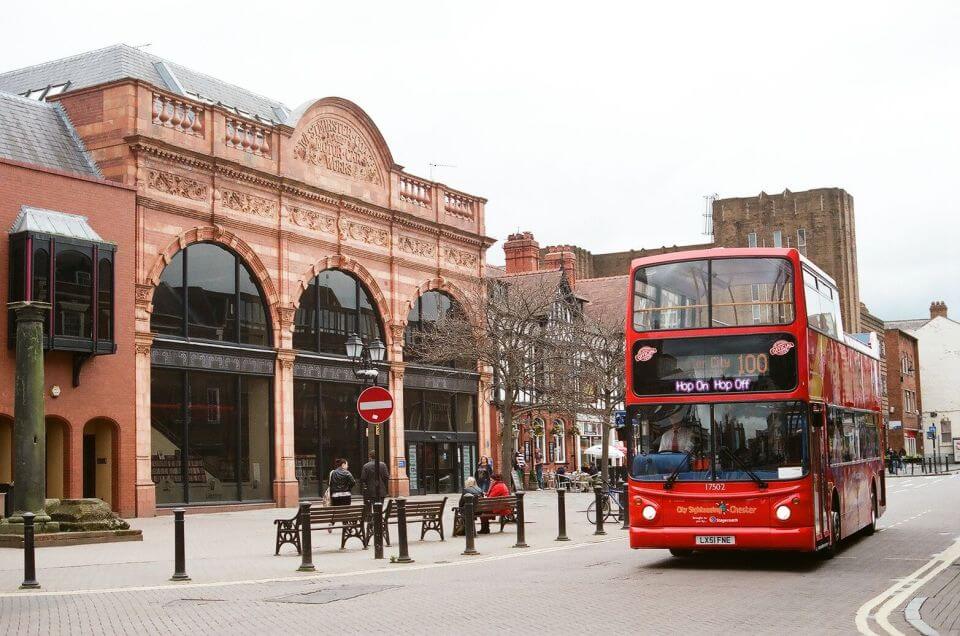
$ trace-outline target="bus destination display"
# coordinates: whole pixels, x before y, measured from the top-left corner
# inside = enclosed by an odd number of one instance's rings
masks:
[[[756,334],[744,336],[728,336],[663,340],[644,340],[636,342],[632,353],[634,393],[638,395],[676,395],[710,393],[789,391],[795,388],[797,383],[797,356],[795,339],[787,334]]]

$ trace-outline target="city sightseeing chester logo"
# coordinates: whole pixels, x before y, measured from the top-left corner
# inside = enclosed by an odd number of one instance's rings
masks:
[[[643,346],[636,352],[635,357],[635,362],[645,362],[651,360],[653,356],[657,353],[657,349],[653,347],[647,346]]]
[[[781,339],[774,342],[769,351],[772,356],[781,356],[786,355],[789,351],[795,347],[795,344],[783,339]]]

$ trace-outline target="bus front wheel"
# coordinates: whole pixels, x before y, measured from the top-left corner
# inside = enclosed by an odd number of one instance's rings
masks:
[[[831,511],[830,517],[831,525],[831,532],[830,543],[821,550],[821,556],[825,559],[832,559],[836,554],[840,540],[840,513],[838,508],[834,507]]]
[[[670,548],[669,550],[672,556],[680,558],[692,556],[694,550],[686,549]]]

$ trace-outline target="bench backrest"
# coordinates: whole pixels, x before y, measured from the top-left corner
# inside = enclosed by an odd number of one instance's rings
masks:
[[[415,516],[434,516],[442,514],[447,498],[437,500],[406,501],[406,513],[408,517]],[[385,512],[385,518],[389,519],[397,517],[397,507],[393,498],[388,503]]]
[[[514,495],[504,497],[482,498],[476,501],[474,506],[475,512],[485,512],[510,508],[515,508],[518,498]]]
[[[353,522],[363,520],[364,506],[361,504],[346,506],[335,506],[311,507],[310,512],[311,524]]]

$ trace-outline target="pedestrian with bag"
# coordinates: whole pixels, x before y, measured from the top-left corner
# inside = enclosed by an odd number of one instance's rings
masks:
[[[375,454],[372,450],[369,454],[369,460],[362,468],[360,476],[361,493],[363,494],[365,509],[368,513],[372,510],[372,506],[374,502],[378,501],[382,503],[387,494],[387,486],[389,478],[389,471],[386,464],[383,461],[379,462],[379,471],[375,461]]]
[[[349,471],[349,466],[346,459],[339,458],[334,461],[334,468],[328,476],[328,487],[324,497],[325,503],[329,500],[329,505],[336,506],[349,506],[352,501],[352,490],[356,484],[356,480]]]

